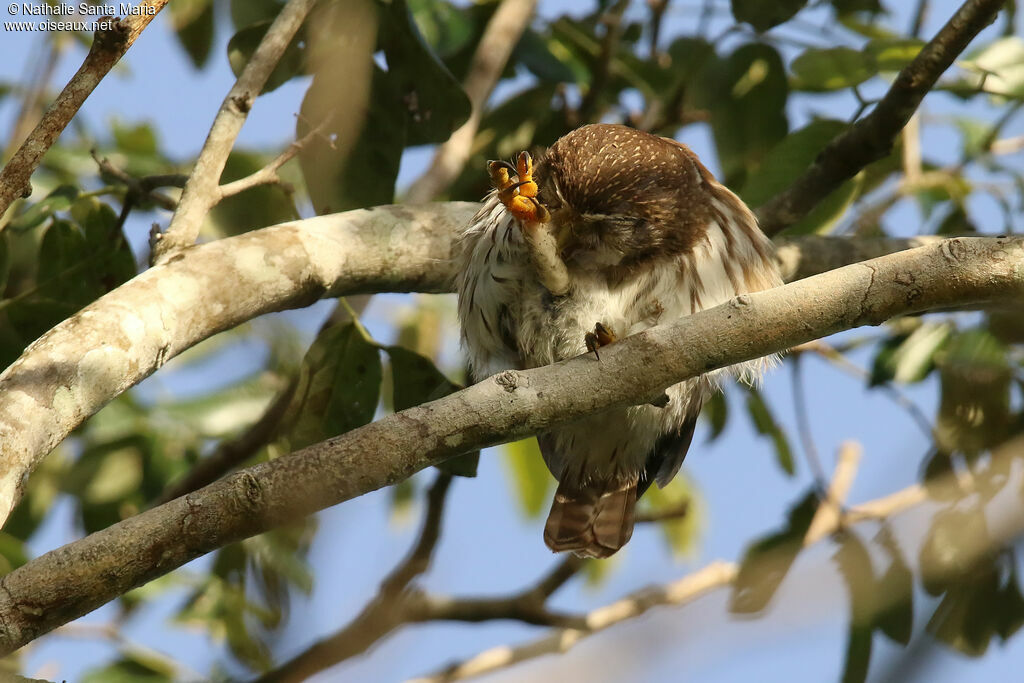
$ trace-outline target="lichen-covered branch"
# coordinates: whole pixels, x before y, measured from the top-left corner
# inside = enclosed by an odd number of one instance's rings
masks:
[[[214,334],[269,312],[306,305],[321,296],[387,292],[449,292],[453,281],[452,242],[480,206],[474,203],[453,202],[414,206],[388,206],[357,210],[275,226],[184,250],[173,259],[134,278],[46,333],[0,376],[0,523],[4,522],[19,499],[23,482],[43,457],[102,406],[155,371],[169,359]],[[904,248],[917,242],[900,239],[867,239],[863,248],[849,246],[845,238],[806,237],[785,242],[779,252],[784,276],[791,279]]]
[[[251,467],[189,494],[38,557],[0,579],[0,652],[9,652],[57,626],[90,611],[121,594],[214,549],[335,504],[401,481],[419,470],[470,450],[521,438],[560,423],[612,408],[651,402],[668,386],[687,378],[854,327],[879,324],[893,316],[955,305],[978,304],[1024,297],[1024,238],[956,238],[846,267],[773,289],[744,296],[671,324],[653,328],[612,344],[598,362],[589,354],[538,369],[505,372],[436,401],[412,408],[281,458]],[[266,274],[262,261],[255,269],[252,251],[235,255],[241,277]],[[95,364],[102,389],[113,390],[110,377],[126,374],[119,363],[115,372]],[[320,292],[324,275],[310,269],[301,273],[314,281],[310,294]],[[273,251],[266,255],[276,279],[284,278]],[[138,314],[118,307],[119,317]],[[89,324],[79,316],[66,324]],[[202,282],[193,286],[207,298]],[[355,262],[337,268],[359,268]]]
[[[20,497],[21,484],[38,462],[82,422],[123,391],[138,383],[175,355],[210,336],[268,312],[308,305],[322,296],[391,291],[450,291],[451,268],[448,264],[453,236],[478,207],[468,202],[416,208],[390,207],[356,211],[281,225],[186,250],[170,261],[144,272],[47,332],[0,375],[0,520],[5,520]]]
[[[203,220],[209,211],[222,197],[219,181],[232,148],[254,102],[316,0],[290,0],[280,11],[222,103],[184,190],[177,208],[165,232],[153,234],[153,263],[164,262],[178,251],[193,244],[197,238]]]
[[[939,78],[978,33],[993,21],[1006,0],[967,0],[947,23],[922,49],[915,59],[902,70],[874,110],[831,141],[806,171],[785,190],[760,207],[756,211],[763,230],[771,236],[801,219],[825,197],[869,164],[885,157],[891,150],[896,137],[913,115],[922,100]]]
[[[43,115],[40,121],[0,173],[0,218],[16,198],[29,196],[32,190],[30,179],[43,157],[77,113],[80,107],[101,81],[131,46],[143,30],[169,0],[144,0],[137,5],[139,9],[128,17],[114,20],[111,29],[97,31],[83,64]]]

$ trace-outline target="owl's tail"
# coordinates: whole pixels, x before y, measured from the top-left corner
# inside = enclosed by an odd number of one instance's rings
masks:
[[[637,498],[637,481],[629,483],[601,481],[594,481],[583,484],[569,481],[567,476],[559,485],[545,526],[544,539],[548,547],[555,552],[570,551],[579,556],[598,558],[610,557],[631,539],[634,523],[634,510]]]

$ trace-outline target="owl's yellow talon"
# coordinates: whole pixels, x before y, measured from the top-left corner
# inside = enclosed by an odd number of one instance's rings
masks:
[[[550,221],[550,213],[536,198],[540,190],[532,177],[533,171],[533,162],[528,152],[524,151],[518,155],[516,166],[504,161],[490,161],[488,166],[492,187],[498,191],[499,198],[511,214],[524,223],[537,223]],[[511,178],[510,171],[515,171],[516,181]]]

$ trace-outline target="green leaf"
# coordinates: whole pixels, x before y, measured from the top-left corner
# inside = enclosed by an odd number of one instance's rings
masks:
[[[706,401],[702,413],[704,417],[708,422],[710,427],[710,432],[708,438],[708,442],[712,441],[720,436],[726,425],[728,417],[728,404],[724,391],[719,391],[714,393],[710,399]]]
[[[936,436],[939,447],[949,452],[957,451],[972,455],[997,445],[1005,439],[1011,424],[1011,388],[1013,373],[1005,346],[988,331],[980,328],[959,333],[953,336],[936,360],[940,370],[941,392],[936,429]]]
[[[866,54],[873,62],[878,71],[887,72],[894,72],[902,69],[913,61],[924,46],[924,42],[918,39],[902,38],[886,38],[872,40],[865,46],[864,50]]]
[[[819,118],[804,127],[789,134],[771,149],[761,160],[758,171],[750,174],[740,193],[745,202],[752,206],[761,205],[790,186],[792,182],[804,173],[830,141],[843,132],[847,126],[844,122]],[[860,176],[845,182],[835,191],[826,197],[803,219],[786,230],[786,234],[803,234],[827,232],[843,214],[859,193],[861,185]]]
[[[212,0],[177,0],[169,7],[172,26],[180,43],[196,68],[201,68],[206,64],[212,49],[214,33],[214,8]]]
[[[685,515],[664,520],[657,523],[671,553],[677,557],[693,557],[699,549],[702,516],[701,507],[692,481],[681,473],[665,487],[651,486],[639,502],[639,506],[642,511],[654,514],[667,511],[676,511],[685,506]]]
[[[740,47],[727,58],[709,58],[700,77],[694,85],[693,103],[709,111],[712,131],[725,182],[728,186],[741,186],[746,178],[758,168],[765,154],[785,136],[788,130],[786,107],[789,89],[785,70],[778,52],[770,46],[762,44],[748,44]]]
[[[474,36],[474,23],[465,9],[458,8],[447,2],[439,2],[435,0],[409,0],[408,4],[416,25],[431,49],[443,58],[453,54],[469,46]]]
[[[905,383],[917,383],[927,377],[935,367],[935,356],[949,340],[956,328],[949,322],[933,323],[925,322],[907,336],[894,338],[884,342],[873,363],[872,376],[869,386],[875,386],[890,381]]]
[[[531,437],[523,440],[502,445],[501,447],[503,458],[523,514],[530,518],[538,517],[544,510],[549,501],[549,497],[554,488],[555,480],[549,472],[542,458],[536,438]]]
[[[936,596],[963,583],[965,577],[969,576],[977,561],[976,549],[990,547],[990,538],[983,510],[975,508],[948,508],[937,513],[932,519],[931,527],[919,552],[919,567],[922,585],[929,594]]]
[[[460,386],[450,381],[439,371],[431,360],[419,354],[399,346],[391,346],[386,348],[391,360],[394,408],[396,412],[440,398],[459,390]],[[448,460],[440,464],[438,468],[456,476],[475,477],[479,458],[478,450]]]
[[[748,545],[742,558],[739,571],[730,596],[729,609],[732,613],[751,614],[764,610],[782,582],[799,553],[819,501],[816,493],[811,492],[806,495],[789,511],[787,525],[780,530]]]
[[[543,36],[528,28],[514,51],[513,59],[525,67],[542,82],[549,83],[565,82],[574,83],[589,80],[589,70],[585,63],[581,60],[557,38]]]
[[[339,140],[334,144],[306,144],[298,154],[304,178],[316,211],[320,214],[392,203],[402,154],[407,142],[407,117],[403,111],[401,89],[391,74],[374,65],[372,81],[365,110],[358,112],[359,120],[355,121],[336,115],[332,108],[339,88],[344,88],[350,74],[344,70],[333,73],[318,73],[306,94],[298,121],[297,138],[304,137],[325,111],[330,117],[322,132],[325,138]],[[336,82],[332,76],[337,76],[342,79]]]
[[[984,92],[1016,98],[1024,98],[1024,39],[1018,36],[1003,37],[975,52],[968,59],[958,62],[962,67],[975,72],[967,80],[970,87],[979,88],[983,86]]]
[[[913,575],[906,562],[889,527],[884,525],[875,540],[886,552],[890,559],[890,565],[874,587],[875,602],[874,627],[882,631],[889,639],[904,646],[908,645],[913,631]]]
[[[28,559],[24,545],[24,541],[16,537],[5,531],[0,531],[0,576],[4,575],[26,563]]]
[[[854,87],[873,77],[878,72],[870,56],[860,51],[845,47],[827,49],[811,48],[806,50],[793,61],[791,66],[794,76],[793,88],[798,90],[815,91],[832,91]]]
[[[319,334],[304,358],[297,388],[282,420],[289,450],[294,450],[346,432],[372,421],[378,405],[382,368],[377,346],[365,338],[355,323],[329,326]]]
[[[399,109],[406,115],[408,145],[442,143],[470,117],[471,109],[469,99],[458,81],[425,42],[414,21],[405,0],[393,0],[380,6],[380,42],[387,58],[388,72],[394,88],[399,94]]]
[[[837,14],[842,15],[858,12],[867,12],[873,14],[882,13],[884,10],[879,0],[830,0]]]
[[[788,475],[793,476],[795,472],[795,465],[791,449],[787,438],[783,430],[776,421],[766,403],[758,390],[752,387],[747,387],[747,409],[753,423],[759,434],[770,437],[774,445],[778,464]]]
[[[228,60],[234,75],[238,77],[250,60],[273,22],[268,20],[258,23],[249,25],[241,29],[230,38],[227,46]],[[285,50],[263,87],[260,94],[264,94],[273,91],[303,71],[305,57],[303,44],[304,38],[303,31],[298,31]]]
[[[236,31],[262,22],[273,21],[284,6],[284,0],[231,0],[230,7],[231,20]]]
[[[862,683],[866,680],[871,657],[874,607],[876,597],[875,590],[875,581],[870,557],[865,547],[855,533],[848,531],[842,535],[840,545],[834,557],[847,590],[850,618],[842,678],[843,683]]]
[[[807,0],[732,0],[731,5],[733,15],[736,21],[749,23],[754,29],[760,32],[766,31],[789,20],[794,16],[807,4]]]
[[[23,232],[37,226],[56,212],[67,210],[78,196],[78,188],[68,185],[61,185],[49,193],[45,198],[34,204],[29,205],[21,214],[11,220],[7,227],[14,231]]]
[[[138,652],[134,652],[129,655],[125,654],[121,659],[105,666],[87,671],[80,680],[84,683],[169,683],[174,680],[176,672],[165,662],[155,657],[147,657]]]

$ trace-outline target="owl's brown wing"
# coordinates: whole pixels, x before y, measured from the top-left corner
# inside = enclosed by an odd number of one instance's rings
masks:
[[[662,434],[656,442],[646,461],[646,477],[639,484],[637,496],[638,498],[655,482],[662,488],[669,484],[678,472],[691,444],[700,410],[700,405],[696,405],[691,411],[682,425],[675,431]]]

